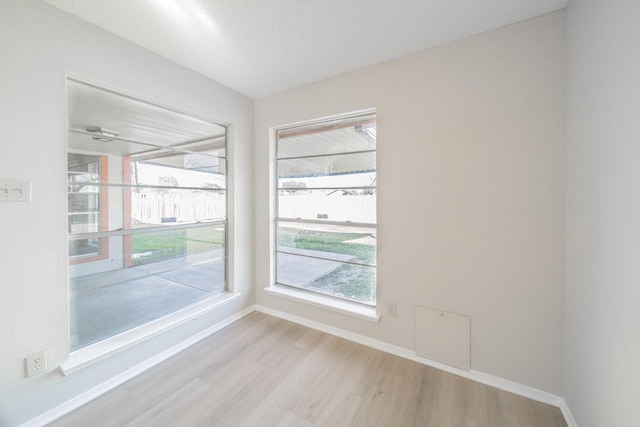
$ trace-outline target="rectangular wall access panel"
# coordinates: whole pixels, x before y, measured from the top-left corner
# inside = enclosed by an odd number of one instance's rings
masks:
[[[470,370],[470,317],[439,310],[416,306],[416,354],[423,357],[455,367]]]

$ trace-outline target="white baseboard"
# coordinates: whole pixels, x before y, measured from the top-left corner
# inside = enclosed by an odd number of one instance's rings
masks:
[[[473,370],[469,371],[456,368],[418,356],[413,351],[345,330],[260,305],[251,306],[191,337],[149,359],[94,387],[89,390],[21,425],[20,427],[38,427],[54,421],[138,375],[254,311],[258,311],[267,314],[358,343],[382,351],[427,365],[465,378],[544,403],[560,408],[568,427],[577,427],[575,420],[564,398],[548,392],[537,389],[492,375]]]
[[[39,427],[50,423],[109,391],[156,365],[175,355],[181,351],[200,341],[245,316],[255,311],[255,307],[251,306],[196,334],[173,346],[151,358],[132,367],[110,379],[96,386],[77,396],[21,425],[20,427]]]
[[[417,355],[411,350],[390,344],[365,336],[304,318],[256,304],[256,310],[268,314],[324,332],[404,358],[411,360],[487,385],[537,401],[560,408],[564,414],[570,412],[563,398],[554,394],[495,376],[474,370],[469,371],[449,366]],[[567,424],[572,427],[568,419]]]
[[[568,427],[578,427],[578,425],[570,410],[568,405],[565,399],[563,398],[562,397],[562,402],[560,408],[561,410]]]

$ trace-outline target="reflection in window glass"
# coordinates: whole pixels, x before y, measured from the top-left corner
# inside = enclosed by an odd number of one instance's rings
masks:
[[[100,187],[94,184],[99,183],[103,169],[106,169],[106,160],[103,156],[69,153],[67,170],[68,184],[68,233],[71,234],[99,232],[102,228],[102,197],[107,194]],[[69,257],[76,258],[102,254],[102,249],[99,238],[87,238],[73,241],[69,244]]]

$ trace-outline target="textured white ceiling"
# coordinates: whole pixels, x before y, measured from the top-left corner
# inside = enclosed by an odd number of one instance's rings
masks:
[[[261,0],[43,0],[48,3],[215,80],[253,98],[258,98],[477,34],[564,8],[570,0]]]

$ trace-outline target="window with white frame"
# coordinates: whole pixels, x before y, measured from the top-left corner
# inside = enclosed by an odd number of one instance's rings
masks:
[[[67,84],[68,98],[67,172],[71,351],[77,350],[177,312],[227,291],[226,270],[227,194],[226,128],[218,124],[69,78]]]
[[[376,114],[369,112],[318,122],[276,129],[276,178],[275,182],[276,220],[276,283],[358,303],[376,306],[376,208],[377,186],[376,157]]]

